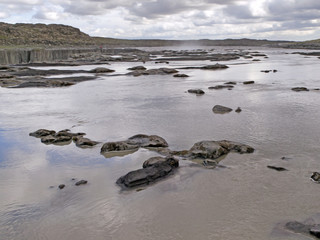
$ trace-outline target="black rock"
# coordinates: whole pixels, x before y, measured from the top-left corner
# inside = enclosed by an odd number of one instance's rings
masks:
[[[316,225],[312,227],[309,232],[310,232],[310,234],[320,239],[320,225]]]
[[[89,182],[86,180],[81,180],[75,183],[76,186],[87,184]]]
[[[240,113],[242,110],[239,106],[235,111],[235,112]]]
[[[189,88],[188,93],[198,94],[196,95],[202,95],[206,93],[202,90],[200,89],[190,89]]]
[[[305,87],[297,87],[293,88],[290,90],[298,92],[305,91],[309,91],[309,89]]]
[[[61,184],[57,187],[60,189],[63,189],[65,186],[65,184]]]
[[[312,180],[315,182],[320,183],[320,173],[318,172],[314,172],[311,177],[311,181]]]
[[[274,170],[279,171],[286,171],[288,170],[282,167],[280,167],[272,166],[268,165],[267,167]]]
[[[176,168],[177,168],[179,164],[177,159],[171,158],[167,158],[166,161],[162,161],[155,163],[152,165],[145,168],[140,169],[132,171],[121,177],[116,181],[117,184],[123,187],[130,188],[151,183],[161,179],[165,177],[169,174]]]
[[[178,77],[182,78],[189,77],[189,75],[185,74],[176,74],[172,76],[174,77]]]
[[[256,81],[246,81],[242,83],[246,85],[252,84],[256,83],[254,82]]]

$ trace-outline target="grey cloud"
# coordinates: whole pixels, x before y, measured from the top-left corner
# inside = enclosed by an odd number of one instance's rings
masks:
[[[231,16],[235,18],[244,19],[246,19],[257,18],[253,16],[248,6],[244,5],[230,5],[232,6],[227,6],[223,11],[225,14]]]

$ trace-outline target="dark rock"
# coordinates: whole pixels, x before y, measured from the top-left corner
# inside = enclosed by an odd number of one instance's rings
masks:
[[[145,75],[160,75],[173,74],[179,72],[175,69],[171,68],[160,68],[158,69],[141,70],[135,70],[133,71],[128,73],[128,75],[138,76]]]
[[[254,81],[246,81],[242,83],[246,85],[250,84],[254,84],[256,82]]]
[[[138,134],[129,138],[127,142],[132,145],[136,145],[140,147],[157,147],[155,148],[162,147],[168,147],[168,142],[167,144],[166,140],[159,136],[155,135],[148,135],[142,134]]]
[[[71,133],[69,129],[64,129],[66,130],[62,130],[56,133],[54,136],[58,137],[63,136],[74,137],[79,136],[83,136],[87,134],[83,133]]]
[[[273,72],[274,73],[278,72],[278,70],[274,69]]]
[[[87,184],[89,182],[86,180],[81,180],[75,183],[76,186],[83,185]]]
[[[160,164],[164,162],[166,162],[172,166],[174,167],[178,167],[179,165],[179,161],[176,159],[172,157],[166,157],[168,158],[160,157],[152,157],[150,158],[143,163],[143,168],[145,168],[150,167],[156,164]]]
[[[54,135],[56,132],[53,130],[40,129],[36,131],[28,134],[30,135],[28,136],[31,136],[39,138],[50,135]]]
[[[318,225],[311,227],[311,228],[309,232],[311,235],[315,236],[315,237],[320,239],[320,225]]]
[[[242,110],[239,106],[235,111],[235,112],[240,113]]]
[[[291,158],[283,156],[282,158],[281,156],[281,160],[287,160],[291,159]]]
[[[159,162],[145,168],[140,169],[133,171],[132,171],[121,177],[116,181],[117,184],[123,187],[130,188],[142,185],[150,184],[151,183],[161,179],[165,177],[169,174],[172,173],[175,168],[178,167],[178,161],[173,158],[169,158],[163,162]]]
[[[309,91],[309,89],[305,87],[297,87],[290,89],[297,92],[304,91]]]
[[[224,106],[219,105],[215,105],[212,110],[213,112],[217,114],[221,114],[228,113],[232,111],[232,109]]]
[[[57,187],[60,189],[61,189],[65,188],[65,184],[61,184]]]
[[[236,85],[238,83],[232,81],[228,82],[224,83],[224,84],[229,85]]]
[[[73,139],[77,147],[84,148],[86,148],[94,146],[98,144],[99,142],[91,140],[87,138],[85,138],[81,136],[75,136],[77,137],[73,137]]]
[[[286,168],[273,166],[268,165],[267,167],[274,170],[279,171],[288,171]]]
[[[285,224],[285,228],[295,233],[298,233],[309,234],[309,232],[310,226],[304,224],[296,221],[291,221],[293,222],[289,222]]]
[[[116,142],[108,142],[103,145],[101,149],[101,153],[117,151],[125,151],[132,150],[136,150],[140,147],[138,145],[130,144],[129,145],[127,141],[120,141]]]
[[[237,152],[241,154],[246,153],[252,153],[254,152],[254,148],[248,145],[236,142],[225,140],[220,140],[222,141],[217,141],[218,144],[229,151],[232,151]]]
[[[216,89],[217,90],[227,88],[229,89],[235,87],[232,85],[215,85],[217,86],[209,87],[207,88],[210,89]]]
[[[268,73],[272,71],[273,70],[261,70],[261,72]]]
[[[93,69],[88,72],[93,73],[106,73],[115,72],[115,70],[113,70],[106,68],[102,67],[98,67],[98,68]]]
[[[10,87],[13,88],[22,88],[37,87],[49,87],[49,83],[42,81],[27,81],[29,82],[24,82],[16,86]]]
[[[188,93],[198,94],[196,95],[202,95],[206,93],[202,90],[200,89],[190,89],[189,88]]]
[[[71,142],[72,138],[71,136],[55,136],[49,135],[41,138],[41,142],[47,144],[53,144],[66,143]]]
[[[172,76],[174,77],[178,77],[182,78],[189,77],[189,75],[185,74],[176,74]]]
[[[259,59],[254,59],[251,61],[257,61],[255,62],[260,61],[262,60]]]
[[[228,150],[220,145],[218,142],[214,141],[202,141],[194,144],[192,148],[189,150],[188,154],[188,158],[193,159],[201,158],[202,159],[216,159],[228,153]]]
[[[208,70],[216,70],[230,68],[226,65],[224,65],[222,64],[217,63],[213,65],[209,65],[201,67],[201,69]]]
[[[320,173],[318,172],[313,172],[312,177],[311,175],[311,180],[315,182],[320,183]]]
[[[143,70],[143,71],[147,69],[146,67],[142,66],[136,66],[134,67],[128,68],[128,70],[133,70],[131,71],[139,70]]]

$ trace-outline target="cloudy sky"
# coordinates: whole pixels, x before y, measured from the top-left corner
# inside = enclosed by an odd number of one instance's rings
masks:
[[[84,32],[92,36],[98,36],[135,39],[139,38],[184,39],[202,39],[251,38],[277,40],[308,40],[320,38],[320,0],[0,0],[0,22],[15,23],[19,22],[30,23],[54,23],[70,25],[79,28]]]

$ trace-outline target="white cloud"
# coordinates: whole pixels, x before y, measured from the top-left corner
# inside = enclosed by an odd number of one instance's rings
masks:
[[[91,35],[126,38],[166,38],[171,39],[226,38],[240,38],[249,36],[253,38],[264,38],[269,37],[274,39],[278,36],[284,39],[308,39],[317,38],[319,31],[318,27],[320,20],[320,0],[314,0],[200,0],[196,1],[192,0],[80,0],[76,1],[70,0],[0,0],[0,20],[7,22],[37,22],[66,24],[74,26]]]

